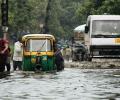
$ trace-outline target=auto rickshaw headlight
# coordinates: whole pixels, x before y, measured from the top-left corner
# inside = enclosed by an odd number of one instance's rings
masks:
[[[36,58],[31,58],[31,61],[32,63],[36,63]]]

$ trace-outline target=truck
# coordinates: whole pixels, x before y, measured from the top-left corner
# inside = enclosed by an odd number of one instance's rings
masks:
[[[74,39],[74,42],[77,43],[82,43],[86,40],[84,40],[84,34],[85,36],[84,32],[86,24],[84,24],[77,26],[74,30],[74,35],[73,33],[74,37],[73,35]]]
[[[120,15],[89,15],[87,19],[86,25],[85,28],[85,32],[87,35],[88,39],[87,43],[84,43],[87,45],[89,57],[89,61],[92,61],[92,58],[120,58]]]

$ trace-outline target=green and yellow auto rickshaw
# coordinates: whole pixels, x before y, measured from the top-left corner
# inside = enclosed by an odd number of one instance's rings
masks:
[[[56,70],[55,59],[55,37],[53,35],[47,34],[27,34],[29,35],[25,35],[22,37],[23,47],[23,71],[37,71],[35,70],[49,71]]]

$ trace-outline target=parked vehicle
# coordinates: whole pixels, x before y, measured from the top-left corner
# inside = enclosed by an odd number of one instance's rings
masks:
[[[57,70],[57,67],[55,63],[55,37],[53,35],[47,34],[31,34],[23,36],[22,40],[23,42],[23,70],[26,71],[37,71],[35,70],[48,71]]]
[[[102,58],[100,57],[107,58],[116,58],[120,57],[120,27],[119,29],[120,25],[120,15],[90,15],[87,20],[87,22],[85,28],[85,32],[88,33],[88,37],[89,37],[88,39],[89,43],[87,43],[88,51],[90,60],[92,60],[92,58],[96,58],[97,57]]]
[[[73,43],[72,50],[72,60],[75,61],[83,61],[87,60],[87,51],[86,47],[82,44],[79,44],[75,43],[74,45]]]
[[[85,28],[86,24],[81,25],[77,26],[74,30],[74,34],[73,39],[74,37],[74,42],[79,43],[85,42]]]

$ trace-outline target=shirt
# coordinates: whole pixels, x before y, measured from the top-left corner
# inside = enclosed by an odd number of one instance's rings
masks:
[[[9,44],[9,42],[8,41],[4,39],[0,39],[0,52],[4,50],[5,48],[5,44]],[[9,53],[8,48],[4,53],[4,55],[8,55]]]
[[[16,43],[15,41],[14,48],[13,60],[16,61],[22,61],[23,56],[23,52],[22,43],[21,44],[18,40]]]

